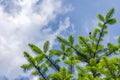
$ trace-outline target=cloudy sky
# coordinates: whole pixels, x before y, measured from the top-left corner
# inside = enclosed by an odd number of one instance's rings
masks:
[[[57,35],[61,35],[61,36],[65,37],[70,34],[72,34],[77,37],[78,35],[82,35],[87,36],[89,32],[94,30],[93,29],[97,26],[98,19],[97,21],[96,14],[101,13],[105,15],[108,10],[113,7],[117,10],[116,11],[114,17],[118,18],[118,23],[114,25],[109,27],[109,35],[106,36],[106,42],[112,41],[112,42],[116,43],[116,39],[119,34],[120,36],[120,1],[118,0],[0,0],[0,80],[37,80],[37,78],[35,77],[31,77],[30,78],[29,73],[24,73],[22,69],[20,67],[22,64],[26,62],[26,61],[23,56],[22,52],[25,50],[29,50],[27,44],[29,43],[33,43],[37,45],[42,48],[43,43],[47,40],[49,40],[52,48],[55,44],[56,46],[55,40]]]

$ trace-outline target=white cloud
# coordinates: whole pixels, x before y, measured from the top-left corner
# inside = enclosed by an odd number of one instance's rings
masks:
[[[33,80],[38,80],[40,78],[38,77],[34,77]]]
[[[23,50],[27,49],[27,45],[29,42],[36,43],[42,43],[40,46],[40,48],[45,40],[49,40],[51,41],[51,45],[53,44],[55,37],[56,36],[60,34],[63,30],[67,29],[70,25],[70,23],[69,18],[66,18],[65,21],[60,23],[59,27],[54,33],[50,33],[52,30],[52,28],[49,28],[43,31],[41,31],[44,26],[55,19],[57,15],[61,13],[60,11],[64,11],[60,9],[64,9],[62,4],[62,0],[42,0],[42,2],[38,4],[36,4],[38,0],[9,0],[13,2],[15,6],[11,7],[9,10],[13,12],[11,13],[5,11],[3,6],[0,6],[0,75],[5,75],[9,77],[10,79],[8,80],[14,80],[12,79],[20,75],[22,72],[20,69],[20,65],[24,63],[25,61],[25,60],[22,54]],[[19,6],[19,10],[15,7],[16,5]],[[40,39],[41,40],[36,40],[36,39]],[[5,4],[8,5],[9,3]],[[23,73],[22,75],[24,75]]]

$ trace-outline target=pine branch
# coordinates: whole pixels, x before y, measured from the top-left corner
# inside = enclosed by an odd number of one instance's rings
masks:
[[[33,63],[31,63],[39,73],[43,78],[45,80],[50,80],[48,79],[47,78],[45,75],[46,74],[44,74],[39,70],[38,66],[37,66]]]
[[[87,46],[87,48],[90,52],[89,54],[91,55],[91,48],[90,48],[86,42],[82,39],[81,39],[83,43]],[[90,57],[91,57],[92,56],[90,56]],[[90,58],[89,57],[89,59],[90,59]]]
[[[81,39],[84,44],[86,45],[89,50],[90,50],[90,48],[86,42],[82,39]]]
[[[46,57],[46,58],[54,67],[57,71],[60,71],[60,66],[55,64],[54,61],[47,56]]]
[[[97,59],[97,63],[99,63],[99,62],[101,58],[101,57],[106,56],[110,56],[114,51],[113,49],[110,53],[106,54],[105,54],[101,56]]]
[[[87,62],[88,62],[87,56],[80,52],[75,48],[72,46],[71,47],[72,49],[82,57],[84,57],[84,61]]]
[[[99,36],[96,48],[96,51],[98,50],[98,47],[103,34],[103,32],[105,28],[104,26],[107,24],[105,23],[104,22],[103,27],[100,33],[100,36]],[[95,52],[93,56],[94,58],[96,54],[96,52]]]
[[[114,73],[111,69],[107,63],[106,62],[106,66],[108,69],[113,78],[116,79],[116,77]]]
[[[46,75],[42,73],[37,66],[34,65],[34,66],[39,73],[43,78],[45,80],[50,80],[45,76]]]

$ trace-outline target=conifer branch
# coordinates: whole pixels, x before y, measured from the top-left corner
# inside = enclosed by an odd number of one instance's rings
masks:
[[[102,40],[104,39],[104,35],[108,32],[107,29],[107,24],[113,25],[112,24],[116,23],[117,20],[114,18],[112,18],[112,14],[114,13],[114,8],[111,8],[105,18],[102,14],[98,14],[98,18],[101,22],[98,23],[98,25],[100,28],[101,29],[97,28],[95,29],[92,35],[91,36],[91,32],[89,33],[89,37],[85,38],[84,36],[79,36],[78,39],[79,44],[76,44],[74,47],[74,38],[71,34],[68,38],[68,40],[65,39],[60,36],[57,37],[61,44],[60,48],[62,49],[60,50],[49,50],[49,40],[45,42],[43,47],[43,51],[33,44],[29,44],[30,48],[36,53],[37,53],[37,56],[33,57],[26,52],[24,52],[24,56],[25,56],[29,63],[30,64],[24,64],[20,67],[23,68],[25,70],[29,70],[33,69],[32,75],[37,75],[44,80],[65,80],[63,79],[70,80],[79,80],[92,79],[90,80],[99,79],[114,79],[116,80],[120,78],[120,61],[119,63],[120,58],[114,56],[114,55],[119,53],[120,43],[120,38],[118,38],[118,45],[115,45],[111,43],[108,43],[108,46],[104,48],[105,45],[101,44]],[[48,51],[51,53],[48,55],[43,54],[48,52]],[[112,55],[113,55],[113,57],[112,58],[108,58]],[[54,61],[54,57],[58,58],[59,59],[55,59]],[[82,62],[85,65],[81,65]],[[54,70],[52,73],[51,70],[54,69]],[[74,70],[78,71],[76,72],[76,74]],[[59,61],[60,63],[60,64],[58,63]],[[61,63],[62,65],[62,66],[60,65]],[[62,60],[61,58],[62,56]],[[80,62],[81,60],[81,64]],[[59,58],[60,57],[60,60]],[[76,76],[77,75],[79,76]],[[89,76],[86,76],[87,75]]]
[[[103,27],[100,33],[97,44],[96,49],[97,52],[98,48],[101,38],[103,34],[103,32],[105,28],[104,26],[107,24],[105,23],[104,22]],[[96,51],[93,56],[94,58],[96,54]]]
[[[90,52],[91,55],[91,49],[86,42],[82,39],[81,39],[83,43],[87,46],[87,48]]]
[[[86,42],[82,39],[81,39],[84,44],[86,45],[89,50],[90,50],[90,48]]]
[[[43,78],[45,80],[50,80],[46,78],[48,77],[44,76],[46,75],[42,73],[36,65],[34,65],[34,66],[39,73]]]
[[[97,59],[97,63],[99,63],[99,62],[101,58],[101,57],[106,56],[110,56],[114,51],[113,49],[110,53],[106,54],[105,54],[101,56]]]
[[[70,47],[78,54],[82,57],[84,57],[84,61],[87,62],[88,62],[87,56],[80,52],[75,48],[72,46]]]
[[[60,66],[55,64],[54,61],[47,56],[46,57],[46,58],[54,67],[57,71],[60,71]]]
[[[112,69],[111,71],[111,69],[107,63],[106,62],[106,66],[108,69],[113,78],[116,79],[116,77],[113,71]]]
[[[41,76],[42,76],[44,80],[48,80],[46,76],[45,77],[45,73],[44,75],[39,69],[38,66],[37,66],[33,63],[31,61],[31,63]]]

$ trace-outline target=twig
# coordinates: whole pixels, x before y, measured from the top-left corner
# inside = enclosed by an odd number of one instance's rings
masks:
[[[47,56],[46,55],[46,59],[54,66],[57,71],[60,71],[60,66],[55,64],[54,61]]]
[[[103,32],[105,28],[104,26],[107,24],[105,23],[104,22],[103,26],[102,30],[101,30],[99,38],[97,43],[96,50],[97,52],[99,44],[102,36],[103,34]],[[93,56],[94,58],[96,53],[96,51]]]

